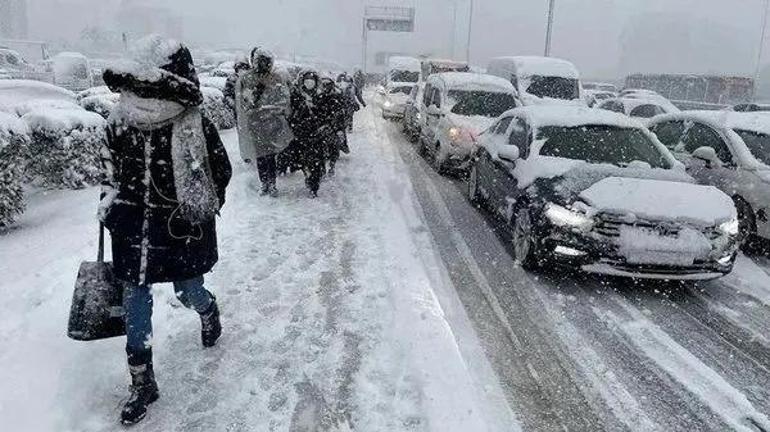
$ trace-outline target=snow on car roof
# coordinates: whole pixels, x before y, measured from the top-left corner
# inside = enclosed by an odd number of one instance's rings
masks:
[[[765,134],[770,134],[770,113],[754,112],[711,111],[686,111],[684,112],[675,114],[660,116],[660,120],[656,119],[656,123],[661,121],[683,119],[688,119],[697,121],[711,125],[717,128],[721,128],[747,130]]]
[[[63,88],[50,84],[38,81],[8,79],[10,80],[0,80],[0,111],[15,111],[17,106],[26,103],[31,100],[41,99],[54,100],[62,100],[74,102],[76,98],[75,94]]]
[[[654,95],[639,95],[643,97],[623,97],[612,99],[623,104],[627,113],[638,107],[645,105],[654,105],[662,108],[668,113],[679,112],[679,109],[669,101],[661,97],[654,97]],[[603,104],[609,102],[609,100],[603,102]]]
[[[28,113],[22,117],[23,119],[31,129],[47,130],[52,131],[74,129],[81,127],[86,128],[103,128],[105,125],[105,120],[97,114],[80,109],[69,109],[41,108]]]
[[[509,57],[500,57],[494,60],[505,60],[513,62],[516,67],[517,75],[525,77],[528,76],[549,76],[575,79],[579,79],[579,72],[575,66],[569,61],[561,59],[548,57],[530,56],[513,56]]]
[[[81,53],[75,52],[60,52],[54,56],[54,59],[60,58],[65,59],[69,58],[70,59],[87,59],[87,57]]]
[[[528,119],[535,128],[551,126],[572,127],[576,127],[590,125],[603,125],[614,126],[624,128],[643,128],[642,124],[626,115],[605,110],[592,109],[587,107],[580,106],[560,105],[537,105],[516,108],[507,112],[502,115],[513,115],[522,116]]]
[[[408,71],[421,72],[421,64],[420,60],[412,57],[404,56],[393,56],[388,59],[388,64],[390,69],[406,70]]]
[[[512,93],[515,91],[512,84],[508,81],[504,79],[490,75],[465,72],[447,72],[432,75],[428,81],[438,80],[442,81],[449,90],[455,89],[472,90],[500,92],[508,92]]]

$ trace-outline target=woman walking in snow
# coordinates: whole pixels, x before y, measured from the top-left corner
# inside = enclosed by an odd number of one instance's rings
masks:
[[[213,347],[221,334],[219,311],[215,297],[204,288],[204,275],[210,271],[218,259],[215,219],[225,200],[225,189],[231,177],[231,166],[216,128],[201,112],[202,96],[190,51],[181,44],[154,36],[139,41],[134,52],[134,61],[105,71],[105,83],[114,91],[121,93],[120,100],[109,120],[108,139],[102,156],[105,170],[104,197],[99,209],[100,218],[111,233],[114,271],[117,278],[125,282],[124,300],[127,340],[126,349],[132,382],[131,393],[121,412],[121,422],[132,425],[145,417],[147,406],[160,397],[153,370],[151,317],[153,301],[150,288],[153,283],[172,282],[177,296],[184,305],[200,313],[202,343],[204,347]]]
[[[313,71],[306,71],[300,75],[297,85],[291,95],[291,113],[289,117],[289,123],[292,129],[298,146],[301,150],[304,169],[306,177],[306,184],[312,197],[317,197],[320,183],[325,171],[325,162],[324,157],[325,149],[323,140],[331,130],[325,123],[324,112],[319,90],[320,79],[317,73]]]

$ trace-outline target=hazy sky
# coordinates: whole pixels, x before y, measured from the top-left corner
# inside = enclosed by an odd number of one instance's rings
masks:
[[[629,69],[647,68],[675,72],[704,72],[753,73],[761,25],[762,0],[556,0],[556,20],[552,54],[570,59],[583,71],[584,76],[615,77]],[[151,4],[167,4],[185,17],[187,38],[194,42],[205,42],[222,47],[263,44],[279,51],[332,57],[345,64],[357,64],[361,57],[361,18],[364,4],[403,4],[417,7],[417,34],[395,36],[400,46],[408,37],[420,50],[442,55],[448,54],[454,3],[457,7],[456,57],[464,57],[469,0],[219,0],[215,1],[157,0]],[[548,0],[475,0],[471,57],[473,62],[483,66],[491,56],[509,54],[542,54]],[[388,44],[387,35],[373,35],[373,44]],[[83,0],[29,0],[34,3],[77,2]],[[45,31],[56,32],[48,24]],[[770,61],[770,42],[766,58]]]

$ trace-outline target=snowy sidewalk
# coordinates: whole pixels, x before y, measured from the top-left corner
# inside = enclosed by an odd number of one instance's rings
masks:
[[[223,313],[224,336],[215,350],[200,349],[198,316],[180,306],[169,286],[155,286],[154,343],[161,398],[135,431],[305,431],[326,430],[395,431],[493,431],[516,429],[496,385],[461,308],[444,309],[456,301],[434,290],[443,279],[416,208],[403,164],[375,124],[374,110],[364,110],[357,120],[357,129],[351,138],[352,155],[341,161],[337,177],[323,183],[319,200],[307,199],[301,174],[279,179],[280,199],[259,198],[256,174],[238,160],[236,136],[230,131],[222,134],[236,169],[223,216],[219,222],[220,262],[207,280],[207,286],[218,295]],[[127,385],[122,339],[80,344],[65,338],[66,321],[77,264],[95,254],[95,190],[36,196],[18,229],[0,236],[0,290],[6,299],[6,312],[0,315],[0,364],[0,423],[14,431],[113,431]],[[455,335],[459,332],[466,346],[458,347]]]

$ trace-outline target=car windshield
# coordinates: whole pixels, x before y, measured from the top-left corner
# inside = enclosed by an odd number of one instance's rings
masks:
[[[420,73],[418,72],[398,70],[393,70],[395,71],[391,71],[390,77],[392,82],[418,82],[420,77]]]
[[[392,94],[403,94],[408,95],[412,92],[412,87],[410,86],[398,86],[400,87],[395,87],[390,89],[389,93]]]
[[[735,131],[743,140],[749,149],[752,155],[766,165],[770,165],[770,135],[755,132],[746,130],[740,130],[736,129]]]
[[[496,117],[516,106],[515,98],[512,94],[481,91],[464,91],[454,90],[448,92],[448,95],[455,103],[451,110],[452,113],[465,116],[477,116]]]
[[[526,91],[529,94],[539,97],[547,97],[557,99],[571,100],[579,98],[579,85],[578,80],[569,78],[546,76],[532,76],[530,84]]]
[[[591,163],[606,163],[624,167],[636,161],[645,162],[655,168],[671,168],[671,165],[662,153],[642,130],[633,128],[623,128],[606,125],[594,125],[575,127],[558,127],[554,126],[541,128],[537,138],[545,141],[539,153],[542,156],[551,156],[584,161]]]

